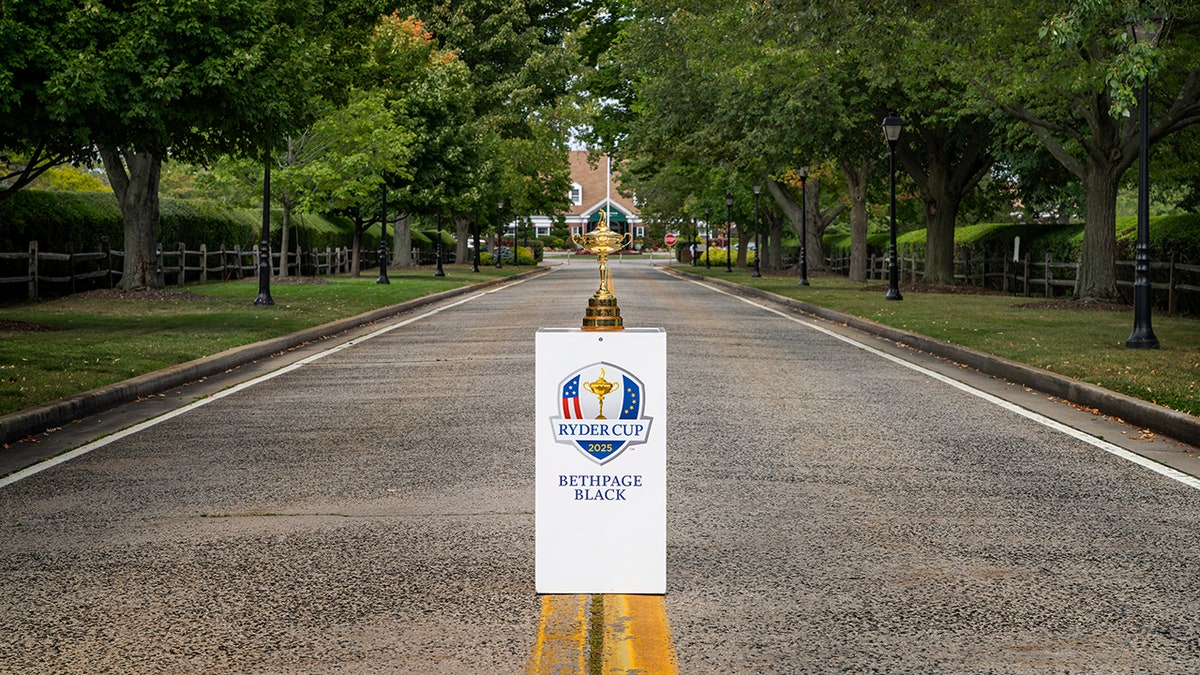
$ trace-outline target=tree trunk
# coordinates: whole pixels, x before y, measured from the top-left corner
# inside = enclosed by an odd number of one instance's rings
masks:
[[[394,242],[392,259],[395,267],[411,267],[415,263],[412,259],[411,221],[409,213],[404,213],[394,222]]]
[[[800,206],[788,191],[785,186],[772,179],[767,179],[766,184],[769,192],[795,233],[799,236],[801,231],[801,223],[802,211]]]
[[[752,229],[743,227],[738,227],[738,237],[736,261],[736,265],[740,267],[747,267],[748,245],[753,235]]]
[[[937,284],[953,284],[954,232],[958,210],[964,198],[988,172],[994,160],[989,151],[989,144],[994,131],[988,119],[964,117],[951,124],[918,117],[912,124],[911,141],[897,145],[896,156],[905,171],[917,184],[925,205],[926,227],[926,262],[925,281]]]
[[[770,269],[777,270],[783,269],[783,254],[782,243],[783,221],[783,217],[768,217],[771,243],[768,247],[770,265]]]
[[[924,281],[928,283],[947,285],[954,285],[954,238],[956,218],[960,200],[943,193],[925,198],[926,218],[926,256]],[[938,185],[929,186],[936,189]]]
[[[288,265],[289,238],[290,234],[291,216],[294,208],[294,199],[289,189],[282,187],[280,201],[282,209],[280,260],[276,275],[281,278],[287,278],[289,274]],[[292,167],[297,163],[296,152],[296,140],[292,137],[287,137],[287,152],[281,169],[287,169]]]
[[[276,274],[279,278],[284,279],[288,278],[289,274],[288,266],[289,236],[292,211],[293,211],[293,203],[290,192],[286,188],[282,190],[280,201],[282,211],[280,258],[279,265]]]
[[[842,166],[842,173],[846,180],[849,193],[850,205],[851,253],[849,280],[855,283],[865,283],[867,279],[868,247],[867,243],[868,225],[867,194],[867,183],[870,172],[870,165],[864,164],[856,167]]]
[[[1120,176],[1112,166],[1103,166],[1089,160],[1084,180],[1086,198],[1084,236],[1074,295],[1076,299],[1111,301],[1118,298],[1115,271],[1116,241],[1115,232],[1115,220],[1117,189]]]
[[[823,212],[820,208],[820,180],[811,180],[808,185],[805,194],[807,202],[806,207],[808,215],[806,230],[807,234],[806,258],[808,270],[822,270],[826,268],[823,244],[824,233],[828,226],[844,209],[844,205],[838,204]]]
[[[157,274],[156,256],[157,230],[160,214],[159,195],[162,155],[155,152],[138,152],[97,144],[105,169],[118,201],[124,225],[124,244],[125,252],[123,274],[119,285],[121,289],[161,288],[162,284]]]
[[[366,226],[361,213],[355,213],[352,243],[350,276],[355,277],[359,277],[361,272],[360,261],[361,241],[363,232]]]
[[[454,220],[456,243],[456,262],[461,263],[470,259],[470,252],[468,247],[468,243],[470,236],[470,228],[471,224],[470,220],[456,216]]]

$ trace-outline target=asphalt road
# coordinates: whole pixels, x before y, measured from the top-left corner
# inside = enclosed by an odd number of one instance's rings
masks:
[[[1026,392],[838,328],[770,310],[638,263],[614,264],[614,284],[627,326],[665,326],[668,337],[668,614],[681,673],[971,672],[986,673],[1200,672],[1200,488],[1117,457],[1097,436],[1117,440],[1130,431]],[[553,273],[380,324],[381,333],[219,398],[0,489],[0,673],[398,672],[403,673],[521,673],[534,640],[540,605],[533,589],[533,337],[537,327],[577,326],[598,278],[594,265],[575,261]],[[1071,436],[935,375],[941,372],[1088,430]]]

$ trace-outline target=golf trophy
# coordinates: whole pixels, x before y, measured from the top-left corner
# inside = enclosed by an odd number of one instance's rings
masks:
[[[624,330],[616,297],[612,294],[612,279],[607,263],[609,254],[627,248],[632,242],[632,233],[622,234],[609,229],[605,211],[600,211],[600,218],[596,228],[584,234],[572,234],[572,241],[578,246],[597,255],[600,269],[600,287],[589,300],[588,307],[582,325],[582,330]]]

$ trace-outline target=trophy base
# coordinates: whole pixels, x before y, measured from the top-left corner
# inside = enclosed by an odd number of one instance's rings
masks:
[[[615,297],[600,298],[593,296],[589,301],[588,308],[581,328],[586,331],[623,330],[623,323]]]

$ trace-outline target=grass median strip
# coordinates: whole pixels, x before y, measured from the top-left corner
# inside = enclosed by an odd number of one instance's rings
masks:
[[[1018,362],[1200,417],[1200,318],[1154,313],[1153,326],[1162,348],[1155,350],[1126,349],[1125,342],[1133,327],[1132,307],[980,292],[974,288],[944,288],[902,285],[903,302],[885,301],[885,282],[853,283],[838,275],[810,274],[811,286],[798,286],[795,274],[766,273],[759,279],[740,269],[730,273],[691,266],[679,268],[684,271],[738,283]]]
[[[374,278],[325,277],[271,284],[275,307],[256,307],[257,284],[249,281],[231,281],[149,291],[84,293],[55,300],[0,308],[0,414],[55,400],[236,347],[279,336],[493,278],[510,276],[528,268],[483,269],[477,275],[466,266],[450,268],[445,277],[434,277],[424,269],[391,273],[391,285],[376,284]]]

